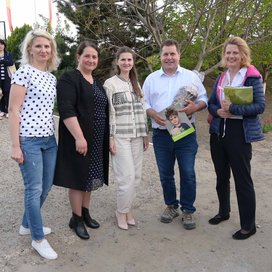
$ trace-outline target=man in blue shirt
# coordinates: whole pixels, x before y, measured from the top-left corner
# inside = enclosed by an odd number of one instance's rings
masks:
[[[206,91],[198,76],[193,72],[179,66],[180,56],[180,49],[176,40],[167,40],[161,44],[160,50],[161,69],[154,72],[149,75],[144,82],[143,89],[145,97],[145,103],[147,114],[152,119],[153,135],[153,143],[156,160],[158,167],[164,197],[164,201],[167,206],[161,216],[161,222],[166,223],[170,223],[173,219],[179,215],[178,209],[180,204],[182,212],[182,222],[185,229],[194,229],[196,225],[193,214],[196,210],[194,206],[196,195],[195,158],[197,152],[198,146],[195,132],[175,142],[172,139],[166,128],[166,119],[162,117],[159,113],[172,104],[180,89],[185,86],[193,86],[197,88],[197,97],[195,101],[188,100],[186,106],[180,110],[186,113],[193,125],[195,121],[194,113],[207,107],[207,96]],[[174,166],[177,158],[180,174],[180,200],[177,199],[174,172]]]

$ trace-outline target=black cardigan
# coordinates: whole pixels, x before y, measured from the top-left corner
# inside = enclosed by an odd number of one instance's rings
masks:
[[[85,186],[89,170],[90,158],[90,154],[93,141],[94,121],[94,93],[89,91],[89,84],[78,70],[73,70],[63,74],[57,85],[57,101],[60,118],[59,125],[59,138],[57,160],[54,181],[55,185],[73,189],[85,191]],[[63,122],[63,120],[73,116],[77,117],[81,128],[88,145],[88,151],[86,156],[83,156],[78,153],[75,148],[75,140]],[[109,160],[109,124],[108,105],[105,113],[107,113],[106,128],[104,135],[103,165],[104,167],[104,181],[108,186]],[[96,78],[95,80],[100,89],[106,94],[102,85]]]

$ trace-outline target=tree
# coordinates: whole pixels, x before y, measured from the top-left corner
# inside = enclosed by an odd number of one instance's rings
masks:
[[[118,47],[125,45],[135,49],[138,54],[140,62],[142,66],[146,63],[145,58],[150,55],[150,51],[153,52],[153,48],[149,46],[149,42],[151,39],[149,33],[142,28],[142,24],[131,10],[131,9],[124,4],[124,1],[117,2],[112,0],[101,1],[83,0],[82,1],[76,0],[57,0],[58,8],[66,17],[76,25],[78,32],[78,42],[87,39],[95,40],[99,45],[101,49],[101,57],[103,60],[103,67],[98,69],[98,71],[102,78],[106,78],[110,72],[115,52]]]
[[[251,46],[252,50],[253,62],[258,67],[261,72],[263,76],[264,82],[264,90],[266,90],[266,85],[268,81],[268,80],[272,73],[272,48],[271,39],[257,39]],[[258,32],[259,30],[258,36],[260,36],[265,37],[270,36],[271,30],[272,17],[270,16],[265,16],[261,21],[260,19],[259,27]],[[268,12],[267,7],[268,4],[270,4],[270,1],[265,0],[262,4],[263,13],[264,13]]]
[[[33,28],[29,25],[26,24],[21,27],[16,27],[7,40],[7,46],[9,53],[10,51],[12,55],[15,62],[17,63],[21,57],[20,48],[20,46],[25,36],[25,35]]]
[[[79,28],[79,38],[89,37],[98,41],[104,52],[103,59],[107,60],[109,66],[113,58],[112,53],[116,47],[125,44],[135,49],[138,55],[141,74],[146,74],[159,65],[158,51],[162,41],[168,38],[175,38],[181,45],[182,62],[185,67],[201,71],[206,75],[217,72],[220,66],[221,50],[224,41],[231,35],[242,36],[255,50],[260,44],[270,44],[271,34],[272,3],[268,0],[249,0],[245,1],[231,0],[166,0],[162,1],[152,0],[129,0],[119,1],[107,0],[101,1],[81,0],[56,0],[61,11]]]

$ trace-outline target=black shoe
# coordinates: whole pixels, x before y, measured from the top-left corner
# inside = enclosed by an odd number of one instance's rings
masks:
[[[217,215],[210,219],[208,222],[213,225],[216,225],[223,221],[228,220],[230,216],[229,215],[229,214],[225,216],[220,216],[222,215],[218,214]]]
[[[76,235],[82,239],[89,239],[90,237],[86,229],[83,221],[82,216],[79,216],[73,213],[73,214],[71,218],[69,223],[69,227],[75,231]]]
[[[100,225],[95,219],[91,218],[90,213],[89,215],[89,210],[87,208],[83,207],[82,208],[82,213],[83,221],[85,222],[86,226],[91,228],[95,229],[100,227]]]
[[[244,240],[248,238],[256,233],[256,228],[255,226],[252,230],[247,233],[242,233],[241,230],[237,231],[236,233],[232,235],[233,239],[238,240]]]

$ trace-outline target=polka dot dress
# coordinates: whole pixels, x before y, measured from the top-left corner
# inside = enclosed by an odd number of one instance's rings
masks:
[[[93,144],[91,152],[91,159],[89,169],[89,174],[86,185],[86,191],[90,192],[96,190],[100,187],[102,187],[104,182],[103,163],[103,149],[104,135],[106,123],[106,112],[107,98],[105,94],[99,88],[94,81],[92,90],[94,93],[95,117],[94,115],[94,129]]]

